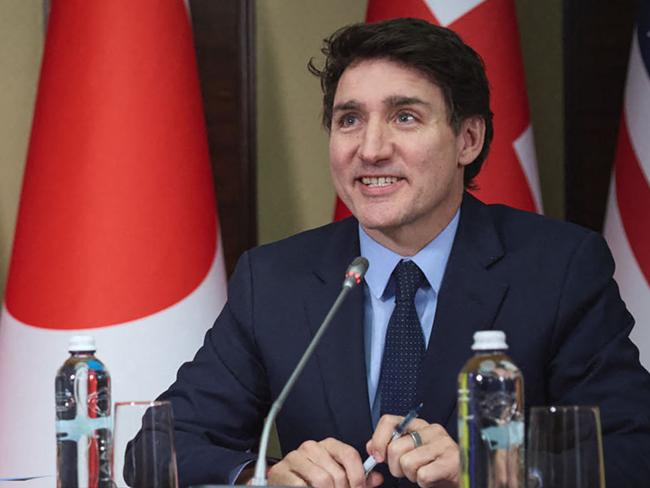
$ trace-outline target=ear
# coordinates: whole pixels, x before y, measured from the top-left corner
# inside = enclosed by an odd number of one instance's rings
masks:
[[[462,121],[459,133],[457,139],[459,147],[458,160],[459,165],[466,166],[473,162],[482,150],[485,137],[485,121],[482,117],[476,116],[472,116]]]

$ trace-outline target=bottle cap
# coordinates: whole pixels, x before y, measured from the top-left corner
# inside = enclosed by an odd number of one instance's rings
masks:
[[[95,342],[94,337],[87,335],[75,335],[70,338],[68,352],[92,352],[96,351]]]
[[[493,330],[489,330],[487,331],[478,331],[473,335],[474,342],[472,346],[472,350],[495,350],[508,349],[508,346],[506,342],[506,336],[503,331]]]

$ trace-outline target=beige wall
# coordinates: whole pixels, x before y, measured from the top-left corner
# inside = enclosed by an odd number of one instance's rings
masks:
[[[7,270],[13,237],[16,214],[28,141],[43,43],[43,2],[39,0],[1,0],[0,5],[0,247],[0,296],[3,296]]]
[[[564,219],[564,141],[562,29],[562,0],[546,0],[542,1],[518,0],[516,4],[530,106],[535,138],[541,188],[543,197],[545,214],[558,219]]]
[[[268,242],[330,221],[333,213],[334,191],[329,180],[327,165],[327,143],[325,134],[320,127],[320,92],[317,80],[306,72],[305,64],[311,56],[318,56],[322,38],[344,24],[364,20],[366,0],[307,1],[301,0],[257,0],[258,118],[258,221],[260,243]],[[559,218],[563,217],[563,168],[561,0],[546,0],[542,2],[517,0],[517,8],[536,143],[545,210],[547,214]]]
[[[259,243],[272,241],[304,229],[323,224],[331,220],[334,206],[334,191],[329,177],[326,136],[320,125],[321,106],[319,82],[307,72],[306,63],[311,57],[320,55],[321,40],[340,26],[364,20],[366,0],[338,0],[316,1],[292,0],[257,0],[257,104],[258,157],[257,166]]]

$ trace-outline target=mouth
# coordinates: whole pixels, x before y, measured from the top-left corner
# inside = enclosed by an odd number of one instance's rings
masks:
[[[371,188],[386,187],[395,184],[404,178],[392,176],[371,176],[365,176],[358,179],[364,186]]]

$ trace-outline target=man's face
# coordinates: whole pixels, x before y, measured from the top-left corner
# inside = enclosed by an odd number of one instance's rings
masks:
[[[464,166],[472,162],[478,152],[467,151],[468,143],[476,145],[473,132],[468,133],[466,120],[456,135],[448,121],[447,110],[442,91],[421,72],[386,59],[363,60],[347,68],[340,78],[334,99],[330,141],[330,168],[335,187],[339,196],[371,236],[385,244],[383,237],[432,235],[424,244],[434,238],[451,219],[462,199]],[[468,124],[481,127],[482,119],[475,119]]]

